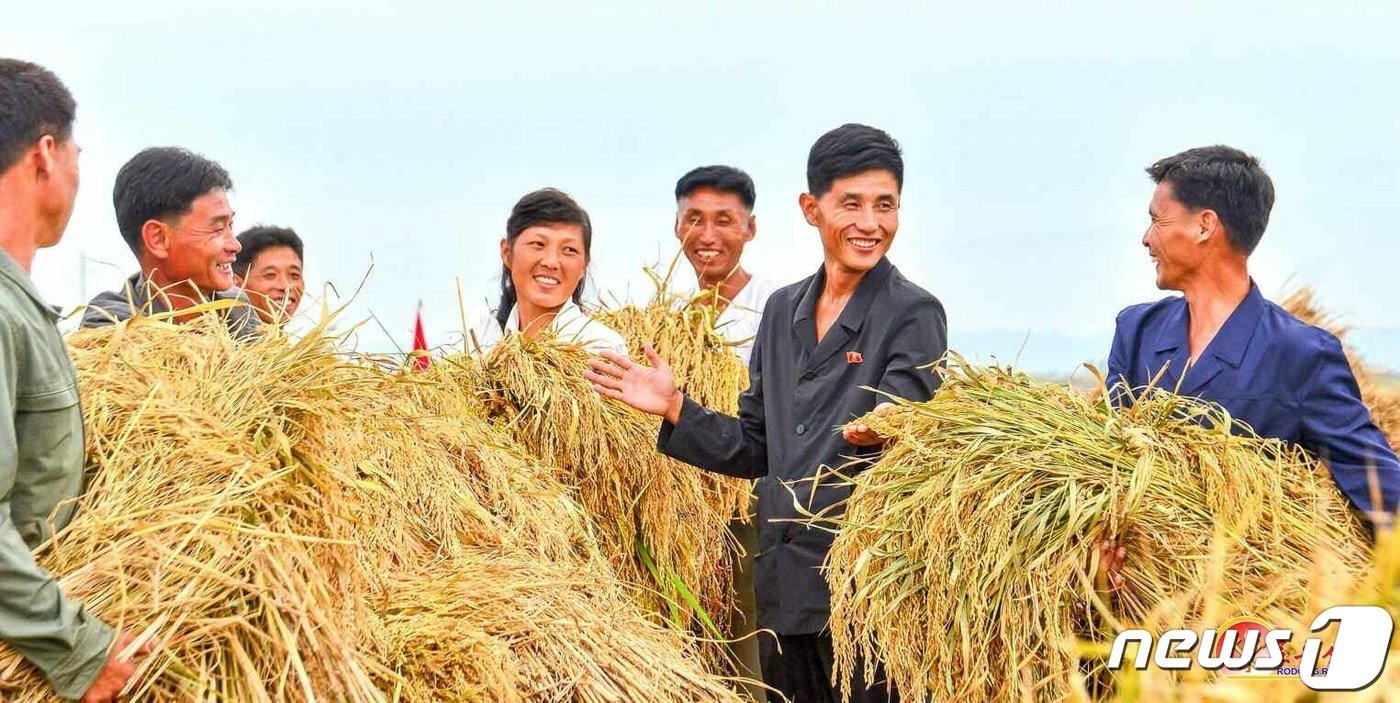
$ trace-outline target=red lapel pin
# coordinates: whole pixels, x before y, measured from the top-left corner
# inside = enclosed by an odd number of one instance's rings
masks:
[[[858,365],[863,362],[863,358],[860,352],[856,351],[848,351],[846,355],[847,364]]]

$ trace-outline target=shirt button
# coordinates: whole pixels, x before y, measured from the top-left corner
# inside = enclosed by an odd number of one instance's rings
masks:
[[[789,532],[785,531],[784,532],[781,537],[781,541],[784,543],[790,543],[792,540],[792,536]]]
[[[804,424],[798,424],[795,429],[796,430],[796,434],[800,436],[805,434],[806,428]]]

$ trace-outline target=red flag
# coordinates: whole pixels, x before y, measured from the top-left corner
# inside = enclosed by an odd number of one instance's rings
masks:
[[[428,349],[421,314],[421,300],[419,304],[415,317],[414,344],[414,352],[420,352],[422,353],[413,357],[413,364],[419,370],[424,370],[428,368],[430,364],[430,359],[428,355]]]

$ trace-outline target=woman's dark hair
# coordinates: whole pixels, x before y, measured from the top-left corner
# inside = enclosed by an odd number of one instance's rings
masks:
[[[514,206],[506,224],[506,240],[508,247],[512,248],[521,234],[531,227],[546,225],[577,225],[581,230],[586,261],[591,255],[592,224],[586,211],[566,193],[553,188],[544,188],[524,195]],[[496,313],[497,320],[503,329],[517,301],[517,294],[512,281],[510,269],[503,264],[500,301]],[[581,280],[571,297],[576,304],[582,302],[583,284]]]

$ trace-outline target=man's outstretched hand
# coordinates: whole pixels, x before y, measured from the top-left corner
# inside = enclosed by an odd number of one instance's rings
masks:
[[[885,444],[889,442],[891,438],[884,437],[865,424],[851,424],[842,429],[843,438],[848,442],[857,446],[871,446]],[[892,403],[884,402],[876,406],[871,413],[883,413],[896,406]]]
[[[606,397],[618,400],[640,411],[661,416],[673,424],[678,421],[684,397],[677,388],[671,368],[659,356],[651,345],[645,345],[644,350],[651,367],[636,364],[626,357],[610,352],[604,352],[601,359],[591,359],[587,362],[591,370],[584,373],[586,379],[591,382],[595,391]]]

